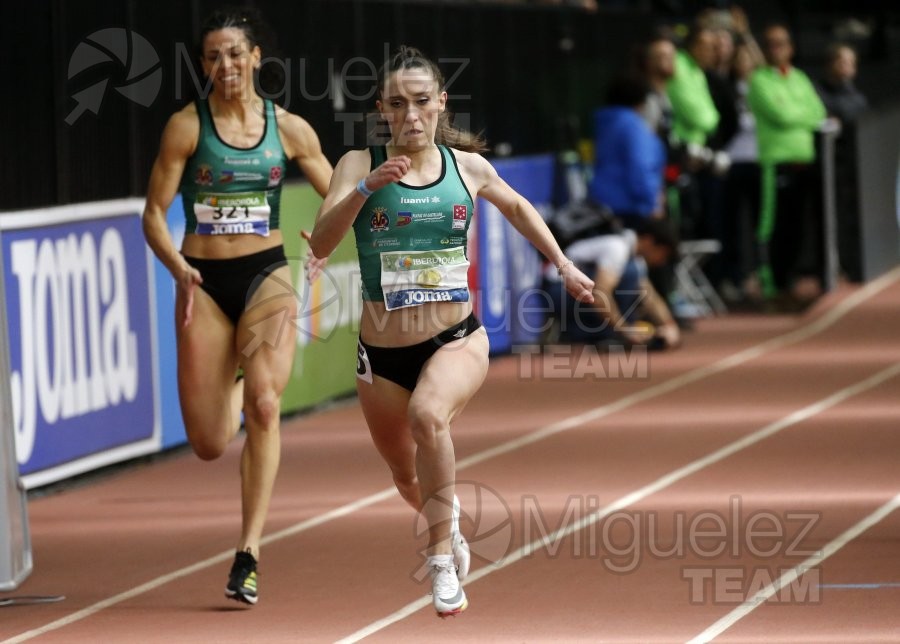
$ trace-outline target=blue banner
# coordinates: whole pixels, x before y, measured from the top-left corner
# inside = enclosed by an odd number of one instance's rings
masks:
[[[156,321],[158,342],[157,349],[159,376],[160,419],[162,427],[162,448],[165,449],[186,443],[187,439],[181,413],[177,377],[177,347],[175,327],[175,283],[173,277],[161,262],[154,258],[153,263],[155,274]],[[168,228],[177,249],[181,247],[185,229],[185,217],[181,199],[179,195],[173,202],[167,212],[167,220]]]
[[[75,207],[81,214],[69,219],[57,209],[4,217],[2,239],[3,271],[9,329],[12,395],[17,462],[29,488],[106,464],[159,449],[154,356],[155,331],[151,311],[152,282],[138,207],[115,216],[90,215],[90,203]],[[101,210],[110,210],[111,204],[104,204]]]
[[[510,325],[510,316],[507,232],[508,225],[504,217],[496,207],[482,199],[478,199],[476,220],[478,240],[477,247],[479,256],[477,262],[478,309],[481,320],[488,335],[491,354],[508,352],[511,346]]]
[[[546,319],[548,300],[541,294],[543,257],[529,242],[510,227],[508,248],[512,310],[510,317],[510,331],[512,344],[531,344],[537,342]],[[546,218],[551,212],[554,192],[555,160],[552,155],[541,155],[504,160],[494,164],[499,174],[515,190],[531,203]]]
[[[491,353],[508,352],[514,343],[535,343],[539,338],[548,302],[540,293],[543,258],[534,247],[511,226],[494,206],[482,199],[478,199],[478,278],[480,314],[489,336]],[[492,162],[499,175],[515,190],[529,201],[542,213],[550,211],[554,187],[554,159],[552,154],[528,157],[496,160]]]

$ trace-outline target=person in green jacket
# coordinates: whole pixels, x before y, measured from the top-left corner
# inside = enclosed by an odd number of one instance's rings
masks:
[[[716,35],[708,28],[698,28],[691,31],[686,42],[686,48],[677,52],[675,60],[675,72],[673,78],[667,83],[667,92],[672,105],[674,119],[673,126],[674,134],[683,143],[705,145],[708,135],[715,131],[719,121],[719,116],[710,94],[704,70],[712,67],[715,61]]]
[[[812,300],[820,291],[820,276],[822,272],[822,230],[819,203],[819,178],[815,162],[816,157],[814,133],[826,118],[826,111],[812,83],[806,74],[792,65],[794,50],[790,34],[784,26],[776,24],[766,28],[763,39],[764,49],[768,64],[756,70],[750,80],[748,100],[756,121],[759,155],[762,172],[762,203],[757,237],[764,262],[760,277],[766,292],[770,296],[789,288],[799,300]]]
[[[688,34],[684,48],[676,53],[673,77],[668,81],[666,89],[671,103],[673,116],[672,131],[674,143],[670,162],[677,164],[680,174],[677,185],[667,190],[667,200],[670,216],[677,224],[681,236],[686,239],[705,237],[715,228],[713,211],[704,191],[704,183],[714,157],[706,141],[716,131],[720,118],[710,92],[705,71],[715,66],[717,37],[712,30],[702,25],[695,25]]]

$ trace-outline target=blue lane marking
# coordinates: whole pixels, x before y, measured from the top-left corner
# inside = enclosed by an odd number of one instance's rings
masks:
[[[868,583],[846,584],[820,584],[819,587],[825,589],[871,589],[894,588],[900,588],[900,583],[888,582],[884,583]]]

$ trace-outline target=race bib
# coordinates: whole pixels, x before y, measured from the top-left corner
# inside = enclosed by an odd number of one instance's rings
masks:
[[[381,285],[387,310],[391,310],[433,302],[469,302],[468,277],[468,263],[463,246],[439,250],[382,252],[380,256],[381,260]]]
[[[241,234],[254,234],[266,237],[269,235],[269,219],[271,208],[267,200],[267,193],[263,192],[232,193],[228,194],[214,193],[198,193],[194,205],[194,211],[197,221],[196,234],[206,235]]]

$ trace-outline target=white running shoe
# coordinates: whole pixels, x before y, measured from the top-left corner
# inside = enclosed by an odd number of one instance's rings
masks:
[[[459,581],[463,581],[468,574],[470,568],[471,560],[470,548],[467,542],[460,532],[459,524],[460,512],[460,505],[458,497],[454,496],[451,517],[451,547]]]
[[[438,616],[443,617],[459,614],[466,609],[468,604],[466,596],[457,576],[456,568],[452,555],[433,555],[426,558],[426,563],[432,578],[432,588],[433,604]]]

